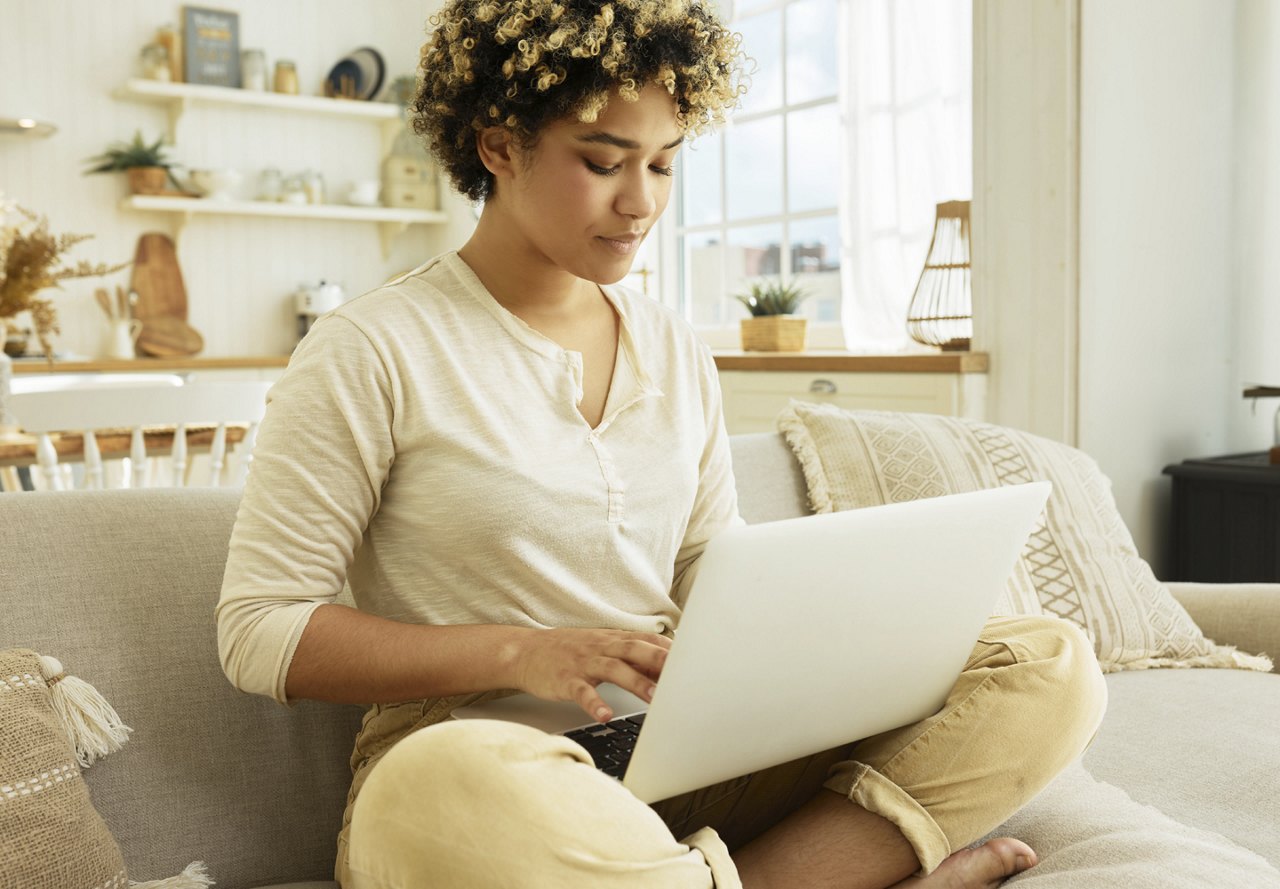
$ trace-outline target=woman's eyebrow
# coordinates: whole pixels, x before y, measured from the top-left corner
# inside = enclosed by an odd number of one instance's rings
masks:
[[[641,148],[640,144],[634,140],[628,139],[603,131],[599,131],[577,137],[577,141],[590,143],[605,144],[628,150],[637,150]],[[674,148],[683,142],[685,137],[681,136],[672,142],[662,146],[661,150],[668,150]]]

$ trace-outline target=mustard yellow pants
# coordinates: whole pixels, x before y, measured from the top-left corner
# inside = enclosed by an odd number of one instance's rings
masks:
[[[730,853],[826,789],[895,823],[914,847],[924,874],[1004,821],[1084,751],[1100,723],[1106,704],[1106,687],[1088,641],[1075,626],[1055,618],[991,618],[941,711],[928,719],[833,750],[648,806],[592,766],[589,754],[570,740],[514,724],[480,720],[450,721],[412,732],[392,746],[369,772],[351,810],[350,832],[337,866],[343,889],[701,889],[741,887]]]

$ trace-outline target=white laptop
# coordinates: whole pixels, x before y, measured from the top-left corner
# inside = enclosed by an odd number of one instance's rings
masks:
[[[616,777],[643,802],[652,802],[858,740],[930,716],[941,708],[1008,579],[1052,489],[1047,481],[971,493],[731,528],[708,544],[651,704],[609,684],[599,687],[616,718],[605,727],[591,721],[575,703],[543,701],[525,693],[457,709],[452,716],[516,721],[572,737],[588,749],[599,768]]]

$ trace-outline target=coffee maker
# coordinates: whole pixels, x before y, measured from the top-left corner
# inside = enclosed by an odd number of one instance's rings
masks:
[[[304,338],[316,320],[322,315],[340,306],[346,299],[343,288],[339,285],[322,279],[316,286],[300,285],[294,296],[294,301],[297,324],[297,338],[299,342]]]

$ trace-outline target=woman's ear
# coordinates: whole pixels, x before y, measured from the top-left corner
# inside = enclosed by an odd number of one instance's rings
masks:
[[[476,133],[476,149],[482,164],[496,179],[513,178],[515,174],[515,165],[513,139],[511,131],[501,127],[490,127]]]

